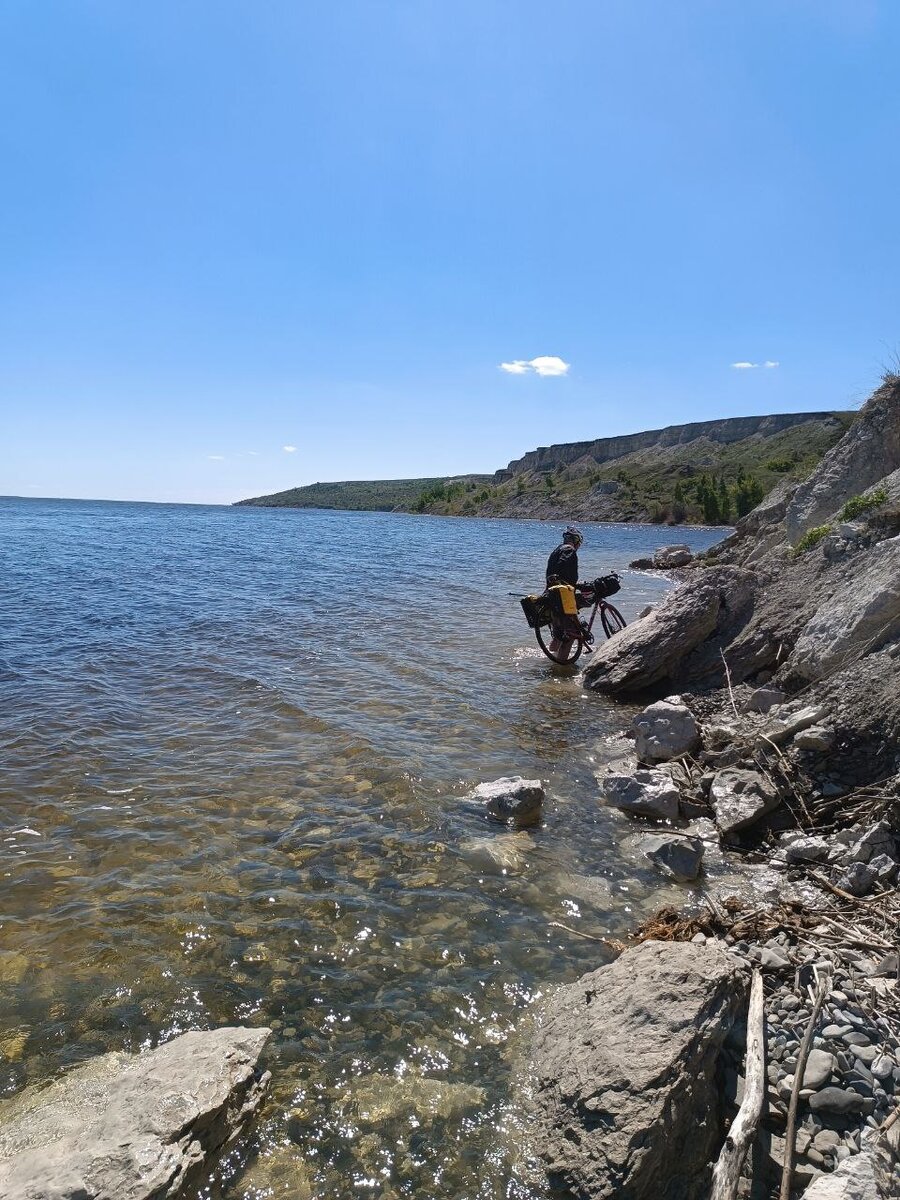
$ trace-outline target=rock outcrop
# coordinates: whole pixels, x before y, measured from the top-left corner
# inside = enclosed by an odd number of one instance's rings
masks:
[[[721,1134],[720,1087],[716,1077],[720,1050],[745,997],[747,980],[732,956],[719,949],[685,943],[648,942],[624,953],[614,962],[558,990],[548,1002],[534,1044],[535,1151],[545,1163],[552,1186],[580,1198],[628,1200],[700,1200],[708,1196],[710,1163],[716,1155]]]
[[[900,402],[900,384],[895,380],[888,380],[871,398],[844,438],[826,454],[811,478],[798,486],[786,508],[785,523],[788,539],[795,545],[806,531],[821,524],[830,517],[847,501],[900,468],[900,422],[897,415]]]
[[[736,567],[726,566],[703,570],[675,588],[659,606],[598,648],[584,672],[584,682],[587,687],[614,696],[628,697],[642,694],[663,683],[684,684],[719,678],[723,672],[719,647],[736,633],[751,610],[755,583],[754,573]]]
[[[78,1066],[44,1088],[32,1088],[0,1104],[0,1194],[7,1200],[160,1200],[179,1196],[239,1133],[260,1104],[271,1076],[258,1070],[258,1061],[271,1030],[228,1027],[206,1032],[188,1032],[153,1050],[134,1055],[113,1052]]]

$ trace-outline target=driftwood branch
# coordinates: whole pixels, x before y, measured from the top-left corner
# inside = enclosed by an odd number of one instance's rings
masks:
[[[761,1116],[765,1092],[765,1074],[764,995],[761,971],[755,968],[752,981],[748,1014],[744,1096],[738,1112],[726,1138],[713,1172],[710,1200],[735,1200],[741,1171],[748,1148],[754,1137]]]
[[[827,972],[823,972],[818,978],[816,995],[811,1014],[804,1035],[798,1051],[793,1084],[789,1105],[785,1140],[784,1161],[779,1200],[790,1200],[794,1161],[796,1134],[796,1123],[799,1095],[816,1025],[829,988],[830,978]]]

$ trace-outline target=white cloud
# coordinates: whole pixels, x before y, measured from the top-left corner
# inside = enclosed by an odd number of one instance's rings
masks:
[[[779,361],[775,360],[768,360],[764,362],[764,367],[769,369],[776,368],[780,365]]]
[[[207,459],[214,461],[225,461],[225,456],[221,455],[207,455]]]
[[[245,452],[250,456],[258,456],[259,452],[253,451],[252,451]]]
[[[531,360],[514,360],[510,362],[504,362],[499,365],[501,369],[510,374],[521,375],[532,371],[542,377],[554,377],[566,375],[571,365],[557,356],[537,356]]]
[[[292,445],[283,445],[283,451],[289,453],[293,453],[297,451],[297,447]]]
[[[759,364],[746,361],[739,361],[731,364],[732,368],[735,369],[742,370],[755,369]]]

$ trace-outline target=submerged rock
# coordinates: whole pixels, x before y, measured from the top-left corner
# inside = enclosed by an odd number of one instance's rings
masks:
[[[647,837],[640,846],[644,854],[657,866],[680,882],[689,882],[695,880],[700,872],[704,851],[703,841],[699,837],[683,836],[672,834],[659,834]]]
[[[159,1200],[180,1195],[238,1134],[261,1102],[271,1076],[256,1067],[271,1030],[225,1027],[210,1032],[188,1032],[157,1048],[134,1055],[111,1053],[89,1061],[42,1088],[32,1088],[0,1104],[0,1194],[7,1200]]]
[[[528,780],[518,777],[505,777],[478,785],[469,795],[469,799],[483,806],[484,812],[493,819],[520,829],[540,822],[545,793],[540,780]]]
[[[720,1049],[742,1004],[747,984],[734,957],[719,949],[687,943],[646,943],[625,952],[613,963],[557,990],[547,1003],[534,1045],[536,1130],[532,1148],[545,1163],[552,1186],[581,1197],[647,1200],[676,1195],[682,1200],[699,1200],[708,1196],[710,1163],[717,1154],[722,1100],[716,1072]]]

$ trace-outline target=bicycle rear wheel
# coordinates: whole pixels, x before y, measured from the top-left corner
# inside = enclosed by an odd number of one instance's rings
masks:
[[[584,647],[583,638],[574,638],[566,642],[561,642],[558,650],[551,652],[550,645],[553,639],[553,634],[550,627],[537,627],[535,632],[539,647],[550,660],[559,665],[572,665],[579,659]]]
[[[621,613],[612,605],[608,603],[604,603],[601,608],[601,621],[607,638],[611,638],[616,633],[620,631],[626,627],[626,622]]]

